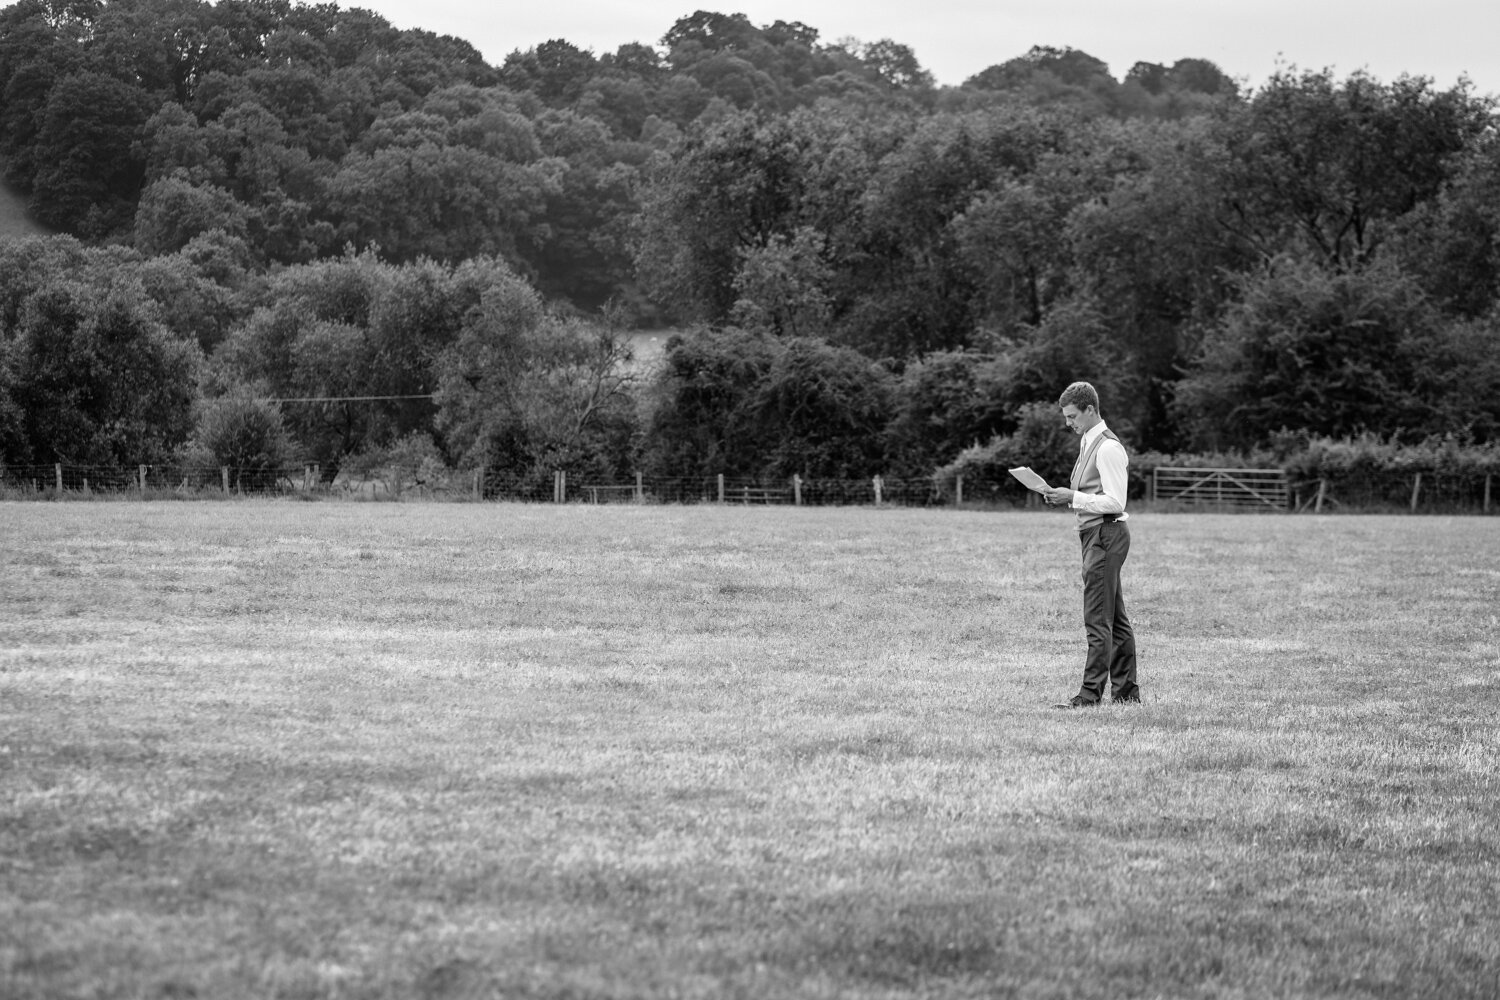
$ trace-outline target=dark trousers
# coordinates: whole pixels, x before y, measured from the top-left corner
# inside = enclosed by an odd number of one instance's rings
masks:
[[[1129,553],[1130,534],[1127,522],[1105,522],[1080,532],[1084,591],[1084,618],[1088,649],[1080,696],[1091,703],[1102,700],[1106,679],[1110,680],[1112,697],[1117,701],[1138,699],[1136,649],[1133,631],[1128,618],[1120,581],[1121,570]]]

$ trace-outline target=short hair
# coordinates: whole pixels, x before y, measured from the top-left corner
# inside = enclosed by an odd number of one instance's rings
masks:
[[[1099,397],[1097,391],[1089,382],[1079,381],[1070,384],[1062,393],[1058,402],[1059,408],[1072,404],[1081,411],[1091,406],[1097,411],[1099,410]]]

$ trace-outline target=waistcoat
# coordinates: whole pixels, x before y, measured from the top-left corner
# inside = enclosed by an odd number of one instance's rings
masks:
[[[1107,428],[1097,436],[1088,448],[1080,453],[1070,477],[1070,486],[1073,490],[1096,495],[1102,493],[1102,481],[1097,464],[1097,452],[1105,439],[1119,442],[1119,438]],[[1104,523],[1119,520],[1120,514],[1101,515],[1080,510],[1076,511],[1077,529],[1081,532]]]

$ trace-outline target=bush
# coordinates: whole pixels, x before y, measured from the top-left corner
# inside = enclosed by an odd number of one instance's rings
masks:
[[[1426,507],[1471,508],[1481,502],[1485,479],[1500,473],[1500,444],[1474,445],[1451,437],[1431,438],[1412,444],[1368,434],[1356,437],[1311,439],[1304,450],[1289,457],[1284,466],[1294,484],[1322,483],[1325,495],[1346,507],[1375,508],[1390,506],[1404,507],[1410,503],[1417,474],[1423,475],[1422,496]]]
[[[1003,484],[1009,480],[1008,469],[1027,465],[1054,486],[1068,482],[1078,452],[1076,439],[1063,422],[1054,403],[1032,403],[1021,406],[1017,413],[1017,429],[1013,434],[995,436],[989,443],[965,449],[955,460],[939,468],[933,475],[940,490],[948,495],[954,492],[957,478],[962,475],[966,481],[985,481]],[[1024,499],[1024,488],[1016,482],[1014,491],[1003,491],[998,495]]]
[[[273,488],[282,471],[298,462],[296,445],[284,427],[280,410],[273,404],[254,398],[242,391],[229,396],[200,401],[193,435],[182,451],[183,464],[198,468],[203,476],[210,477],[220,468],[229,468],[231,486],[243,490],[265,490]]]

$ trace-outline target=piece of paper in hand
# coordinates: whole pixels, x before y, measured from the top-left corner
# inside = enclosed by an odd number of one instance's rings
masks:
[[[1010,474],[1029,489],[1039,492],[1045,491],[1049,488],[1047,483],[1038,475],[1028,467],[1022,467],[1009,469]]]

